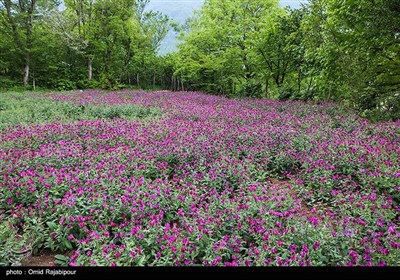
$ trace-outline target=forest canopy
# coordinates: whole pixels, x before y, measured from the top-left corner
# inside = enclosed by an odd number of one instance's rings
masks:
[[[334,100],[353,107],[363,116],[376,120],[397,120],[400,116],[400,4],[398,0],[311,0],[300,9],[280,8],[278,0],[205,0],[202,8],[181,27],[161,13],[145,9],[150,0],[64,0],[65,9],[60,9],[60,1],[26,0],[18,1],[0,0],[0,88],[4,89],[19,86],[52,88],[60,90],[92,88],[111,89],[129,87],[201,91],[233,97],[264,97],[285,100]],[[180,31],[180,42],[177,52],[162,56],[158,55],[159,44],[171,28]]]
[[[2,87],[8,87],[21,84],[25,86],[36,86],[61,89],[88,88],[114,88],[126,85],[137,84],[139,87],[155,83],[154,78],[163,67],[162,58],[157,56],[157,49],[170,28],[171,20],[159,12],[145,10],[149,0],[64,0],[65,9],[60,11],[60,1],[25,0],[21,1],[0,0],[0,23],[2,27],[0,43],[0,70]]]

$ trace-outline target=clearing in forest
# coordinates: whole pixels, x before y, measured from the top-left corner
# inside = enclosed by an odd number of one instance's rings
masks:
[[[301,102],[282,102],[265,99],[231,99],[194,92],[88,91],[81,92],[55,93],[43,95],[3,94],[0,106],[0,242],[1,246],[0,261],[2,265],[20,264],[27,255],[56,254],[55,263],[61,265],[109,266],[212,265],[234,266],[297,265],[313,266],[340,265],[400,265],[399,203],[400,199],[400,122],[372,124],[333,104],[317,104]]]

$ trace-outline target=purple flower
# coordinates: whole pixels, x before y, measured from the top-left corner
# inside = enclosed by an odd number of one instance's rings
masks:
[[[313,248],[315,250],[317,250],[318,249],[320,245],[320,241],[318,241],[314,243]]]
[[[358,255],[355,251],[351,250],[350,249],[349,254],[352,259],[352,262],[355,263],[357,263],[359,255],[358,257]]]

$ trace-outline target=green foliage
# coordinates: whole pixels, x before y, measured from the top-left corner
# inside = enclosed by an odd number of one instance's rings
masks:
[[[284,153],[279,153],[275,155],[272,155],[268,160],[268,162],[266,168],[272,176],[277,178],[284,179],[288,173],[296,173],[297,169],[298,169],[302,166],[301,165],[300,161],[291,156]]]
[[[19,83],[13,79],[4,76],[0,76],[0,90],[4,90],[8,89],[13,88],[19,85]]]
[[[62,102],[52,101],[51,99],[42,97],[37,94],[23,92],[19,93],[15,92],[0,93],[0,130],[4,129],[10,125],[40,123],[49,123],[55,121],[62,122],[66,122],[95,119],[112,119],[117,118],[140,119],[157,116],[160,111],[154,108],[123,104],[114,106],[98,105],[73,105],[67,102]]]
[[[119,105],[113,106],[101,105],[96,106],[92,106],[84,107],[82,114],[89,116],[91,118],[98,119],[102,118],[103,119],[126,118],[139,118],[139,119],[148,117],[152,117],[158,114],[158,111],[153,108],[129,105]]]
[[[146,10],[149,0],[89,0],[65,0],[65,10],[59,11],[57,7],[58,1],[30,1],[22,1],[33,5],[19,5],[19,1],[2,1],[0,12],[0,91],[24,85],[25,89],[48,88],[63,90],[94,88],[105,89],[137,88],[150,89],[196,90],[234,97],[265,97],[283,100],[335,100],[351,105],[362,116],[372,121],[394,121],[399,119],[400,65],[400,12],[398,0],[357,1],[349,0],[312,0],[298,9],[280,9],[278,0],[222,0],[207,0],[200,11],[183,26],[177,26],[166,16],[158,12]],[[156,55],[161,41],[172,26],[181,31],[181,42],[178,52],[164,56]]]
[[[171,23],[169,18],[159,12],[147,11],[146,7],[149,1],[139,0],[135,1],[127,0],[93,0],[89,1],[83,0],[73,1],[65,0],[65,10],[61,11],[56,6],[57,1],[22,1],[28,4],[20,6],[17,1],[5,1],[0,7],[0,89],[10,89],[17,85],[22,85],[22,74],[27,64],[30,70],[24,87],[45,87],[62,90],[93,88],[108,89],[117,89],[135,84],[139,87],[160,86],[169,87],[172,72],[166,73],[165,60],[161,57],[157,57],[157,51],[161,41],[166,35],[170,28]],[[30,23],[31,13],[39,15]],[[7,11],[9,6],[11,13],[9,18]]]
[[[320,69],[319,73],[315,72],[316,84],[320,95],[324,98],[350,101],[361,114],[373,120],[394,120],[398,118],[395,96],[399,91],[400,85],[399,73],[400,59],[399,37],[395,34],[400,32],[399,27],[400,11],[395,1],[349,1],[326,0],[322,1],[311,1],[307,9],[307,13],[302,23],[302,27],[309,35],[305,37],[306,56],[315,58],[314,69]],[[393,102],[394,106],[386,105]]]
[[[247,96],[258,97],[262,95],[264,71],[261,71],[257,60],[260,55],[256,47],[258,41],[264,36],[273,30],[275,15],[283,13],[278,7],[278,1],[273,0],[265,1],[236,1],[232,0],[216,1],[211,0],[205,2],[197,17],[189,22],[190,32],[183,36],[184,42],[179,48],[175,75],[185,84],[187,88],[236,96]]]
[[[31,254],[31,248],[25,248],[26,242],[27,244],[26,236],[22,236],[20,235],[17,227],[13,225],[13,221],[6,221],[4,217],[1,215],[2,221],[0,224],[0,245],[1,249],[0,254],[0,266],[20,266],[22,261],[27,255]]]
[[[62,255],[55,255],[55,259],[54,263],[60,266],[68,266],[70,262],[70,258],[68,256]]]
[[[177,55],[175,77],[188,89],[193,89],[239,97],[269,97],[281,100],[335,100],[350,104],[362,115],[374,121],[395,120],[399,119],[398,98],[400,86],[399,27],[400,11],[396,0],[370,2],[366,1],[335,0],[311,1],[300,9],[278,9],[273,1],[227,1],[206,1],[201,11],[188,24],[189,32],[182,36],[183,41]]]
[[[61,91],[72,90],[77,88],[76,84],[72,81],[67,79],[58,79],[58,80],[54,82],[54,88]]]

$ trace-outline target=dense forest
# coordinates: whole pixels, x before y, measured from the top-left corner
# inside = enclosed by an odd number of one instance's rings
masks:
[[[145,10],[149,0],[64,0],[65,9],[60,12],[60,1],[43,1],[31,0],[17,1],[1,0],[0,11],[1,15],[0,64],[1,82],[3,88],[17,85],[47,87],[62,90],[81,88],[115,88],[134,84],[140,87],[156,83],[164,85],[161,77],[165,59],[156,55],[160,43],[167,33],[170,27],[170,19],[158,12]]]
[[[397,120],[400,116],[400,2],[396,0],[311,0],[300,9],[280,8],[278,0],[207,0],[201,9],[181,27],[159,12],[145,10],[150,0],[65,0],[65,9],[60,9],[60,1],[28,0],[0,0],[0,88],[12,88],[17,86],[51,88],[62,90],[91,88],[114,89],[131,87],[202,91],[233,97],[265,97],[283,100],[334,100],[353,107],[363,116],[376,120]],[[160,43],[171,28],[179,32],[181,41],[177,52],[163,56],[156,55]]]

